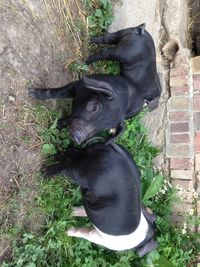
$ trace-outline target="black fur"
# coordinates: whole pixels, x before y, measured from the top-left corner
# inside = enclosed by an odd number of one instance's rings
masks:
[[[72,148],[61,154],[61,156],[56,158],[60,161],[55,164],[46,168],[45,174],[48,178],[57,174],[62,174],[69,177],[73,181],[80,185],[81,189],[84,207],[88,216],[92,223],[102,231],[108,234],[115,235],[124,235],[132,233],[137,227],[140,221],[141,211],[145,208],[141,206],[140,189],[140,176],[135,163],[127,150],[120,146],[115,144],[105,145],[104,143],[100,143],[86,147],[88,148],[82,149]],[[149,223],[150,236],[148,237],[148,241],[153,238],[154,229],[152,226],[153,215],[149,214],[149,218],[144,211],[143,213]]]
[[[117,127],[116,133],[112,140],[123,131],[124,127],[123,123],[125,119],[134,116],[142,110],[145,102],[148,103],[151,110],[157,107],[160,94],[160,87],[156,69],[155,47],[152,38],[142,25],[137,27],[123,30],[91,39],[95,43],[116,44],[111,48],[107,48],[95,55],[91,56],[86,60],[88,64],[101,59],[109,59],[118,60],[121,64],[121,71],[120,75],[111,75],[101,74],[89,75],[77,81],[70,83],[63,87],[46,89],[34,88],[29,88],[29,95],[39,99],[69,98],[73,98],[73,103],[72,112],[70,117],[59,120],[58,125],[59,129],[68,125],[73,139],[79,144],[85,141],[99,132],[105,130]]]

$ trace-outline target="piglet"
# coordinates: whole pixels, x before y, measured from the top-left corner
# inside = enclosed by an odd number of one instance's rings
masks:
[[[131,249],[135,250],[141,257],[156,248],[157,244],[154,239],[155,225],[155,214],[149,214],[141,202],[140,189],[140,176],[135,163],[127,150],[121,146],[112,143],[108,145],[104,143],[90,145],[83,149],[71,148],[56,157],[58,162],[50,166],[46,167],[45,176],[50,177],[60,174],[68,177],[80,186],[82,195],[82,199],[84,208],[75,208],[72,215],[79,216],[88,216],[92,224],[91,228],[74,228],[67,231],[67,235],[86,239],[94,243],[115,251],[119,251]]]
[[[58,128],[68,127],[72,138],[77,144],[81,144],[102,131],[116,128],[115,134],[107,140],[107,144],[112,141],[124,131],[124,120],[134,116],[140,112],[146,104],[150,111],[157,107],[161,89],[156,69],[156,62],[155,49],[152,37],[144,28],[145,24],[139,26],[119,31],[115,33],[109,33],[100,37],[94,37],[92,40],[93,43],[102,43],[115,45],[113,47],[105,49],[94,55],[89,56],[86,61],[88,65],[97,60],[106,59],[119,61],[121,66],[121,72],[119,75],[101,74],[88,75],[79,80],[70,83],[62,87],[45,89],[39,88],[29,88],[29,95],[39,99],[73,98],[71,116],[60,119],[58,122]]]

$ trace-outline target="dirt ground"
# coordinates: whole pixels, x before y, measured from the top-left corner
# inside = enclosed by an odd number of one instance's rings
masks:
[[[72,78],[67,69],[68,65],[75,60],[83,58],[81,46],[82,44],[80,32],[85,18],[81,10],[79,1],[51,0],[0,0],[0,99],[0,166],[1,170],[0,175],[0,225],[5,224],[10,211],[5,209],[9,200],[19,192],[23,192],[28,189],[27,197],[20,203],[21,207],[18,208],[17,219],[23,217],[27,204],[33,198],[34,194],[35,173],[39,168],[41,161],[40,145],[41,141],[37,135],[36,130],[37,126],[31,112],[31,108],[37,102],[27,96],[27,89],[30,85],[45,87],[59,87],[69,82]],[[0,235],[0,259],[5,248],[5,237]],[[50,104],[55,105],[52,101]]]
[[[10,196],[10,192],[16,189],[19,191],[22,185],[32,179],[32,175],[37,168],[40,161],[40,151],[38,150],[39,140],[36,134],[36,128],[33,121],[30,117],[29,108],[35,102],[27,96],[27,89],[30,85],[46,87],[58,87],[67,83],[71,78],[64,65],[82,56],[77,43],[70,41],[76,38],[70,30],[70,23],[64,28],[61,21],[63,17],[62,12],[70,6],[77,9],[73,0],[64,6],[65,1],[51,1],[39,0],[33,1],[29,0],[9,1],[4,0],[0,2],[0,74],[1,85],[0,86],[1,103],[0,146],[1,157],[0,161],[1,167],[0,186],[0,206]],[[78,16],[77,11],[70,15]],[[66,38],[67,33],[70,38]]]

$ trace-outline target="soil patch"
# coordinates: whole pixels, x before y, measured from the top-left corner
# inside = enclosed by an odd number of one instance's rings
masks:
[[[0,86],[1,102],[1,122],[0,149],[1,153],[0,204],[9,196],[9,192],[16,188],[20,190],[20,186],[21,181],[26,182],[31,179],[32,175],[38,167],[40,160],[40,153],[38,149],[40,142],[36,133],[36,126],[33,119],[30,115],[30,108],[33,100],[27,97],[27,89],[30,85],[45,87],[58,87],[67,83],[71,78],[67,70],[65,65],[82,56],[80,49],[80,41],[70,28],[70,22],[64,13],[66,8],[70,5],[72,16],[78,16],[76,4],[69,3],[64,5],[64,1],[57,1],[56,5],[53,1],[48,1],[48,5],[44,0],[32,1],[5,1],[1,1],[0,12],[0,17],[1,21],[0,28],[0,76],[1,82]],[[71,17],[72,21],[76,21]],[[65,37],[68,33],[68,38]]]
[[[29,86],[40,87],[57,87],[62,86],[74,78],[68,71],[68,66],[73,62],[82,58],[82,51],[81,28],[84,22],[85,17],[81,12],[81,7],[79,1],[29,0],[1,0],[0,5],[0,81],[0,163],[1,167],[0,182],[0,205],[1,209],[0,216],[0,225],[4,225],[10,215],[13,221],[17,220],[22,220],[23,216],[30,207],[31,199],[33,199],[35,193],[34,184],[36,183],[35,172],[39,170],[42,158],[40,151],[41,141],[37,134],[37,123],[31,111],[37,101],[35,101],[27,96],[27,90]],[[19,201],[18,214],[10,214],[9,206],[7,210],[8,200],[13,198],[17,199],[17,192],[25,192],[29,192],[24,194],[24,198],[20,197],[16,202]],[[0,245],[0,257],[5,248],[5,238],[1,236],[2,243]],[[52,100],[48,105],[56,105]]]

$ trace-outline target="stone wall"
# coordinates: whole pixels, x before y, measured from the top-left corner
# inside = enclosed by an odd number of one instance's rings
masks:
[[[193,81],[194,99],[193,103],[194,113],[194,151],[195,155],[194,168],[195,184],[197,193],[200,194],[200,56],[193,58],[192,59],[192,65]],[[197,204],[197,216],[200,217],[200,201],[198,201]],[[200,225],[198,230],[200,231]]]
[[[170,93],[171,95],[167,103],[167,110],[168,122],[166,132],[166,156],[169,160],[169,166],[170,176],[172,180],[172,183],[178,187],[183,201],[175,205],[174,210],[176,216],[173,217],[175,221],[180,221],[182,217],[178,215],[186,211],[193,212],[191,211],[198,212],[198,216],[200,216],[200,208],[198,203],[194,205],[195,199],[197,199],[197,193],[200,193],[200,114],[200,57],[190,58],[190,55],[187,49],[181,48],[170,65]]]

